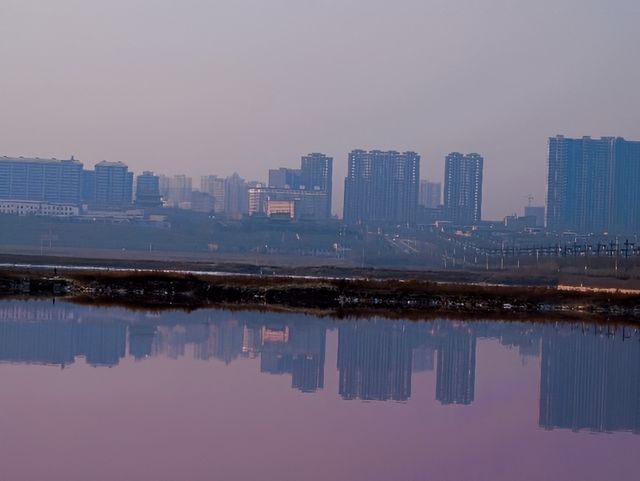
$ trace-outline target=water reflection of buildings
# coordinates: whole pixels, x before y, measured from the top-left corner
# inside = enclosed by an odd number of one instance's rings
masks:
[[[474,401],[476,358],[476,334],[471,325],[453,325],[440,339],[437,358],[436,399],[443,404],[469,404]]]
[[[626,330],[619,329],[600,332],[592,327],[589,331],[548,326],[544,330],[542,342],[539,425],[548,429],[563,428],[575,430],[584,429],[595,432],[626,431],[640,432],[640,344],[637,337],[627,336]]]
[[[196,359],[203,360],[216,359],[228,364],[240,357],[242,352],[243,336],[243,326],[236,318],[212,319],[207,318],[204,323],[187,323],[174,326],[165,326],[159,333],[158,340],[154,347],[154,355],[167,354],[174,357],[183,356],[185,352],[185,345],[193,345],[193,355]],[[175,336],[181,336],[177,340]]]
[[[452,322],[443,320],[426,322],[372,320],[366,322],[360,321],[340,324],[338,345],[339,393],[344,399],[389,400],[406,401],[411,395],[412,373],[436,370],[436,399],[443,404],[470,404],[475,400],[476,342],[478,337],[496,339],[505,346],[517,347],[523,359],[537,353],[540,342],[540,328],[533,324],[477,322]]]
[[[339,371],[339,393],[344,399],[389,400],[406,401],[411,395],[412,335],[417,325],[409,322],[370,321],[372,322],[355,322],[343,324],[339,328],[338,355],[337,364]]]
[[[171,324],[157,325],[152,328],[135,325],[130,326],[130,353],[138,359],[148,356],[156,356],[161,355],[172,358],[184,357],[190,345],[194,358],[201,360],[217,359],[227,364],[239,358],[260,358],[260,372],[274,374],[289,374],[292,378],[292,387],[304,392],[311,392],[324,387],[326,325],[311,318],[302,322],[283,322],[278,315],[249,313],[234,314],[221,311],[203,311],[194,314],[202,316],[176,325],[177,318]]]
[[[582,325],[481,322],[453,322],[441,320],[429,322],[387,321],[379,319],[339,322],[295,314],[204,310],[191,313],[171,312],[156,314],[42,301],[0,301],[0,362],[48,364],[66,366],[81,358],[93,366],[115,366],[128,354],[137,361],[156,356],[172,358],[187,356],[204,361],[217,360],[228,364],[240,359],[257,359],[261,373],[291,376],[291,387],[302,392],[313,392],[325,386],[326,331],[338,327],[337,368],[339,372],[338,392],[343,399],[407,401],[411,395],[413,373],[432,372],[437,376],[435,398],[442,404],[471,404],[475,398],[476,345],[478,339],[491,339],[509,348],[517,349],[522,359],[540,358],[541,374],[539,425],[545,428],[587,429],[593,431],[640,431],[640,344],[637,330],[607,328],[583,331]]]
[[[325,350],[327,323],[312,317],[290,318],[283,322],[281,315],[266,313],[234,313],[223,311],[174,312],[159,314],[148,314],[116,309],[104,309],[95,307],[43,301],[17,302],[0,302],[0,362],[36,363],[65,366],[74,363],[77,358],[84,358],[88,364],[96,366],[113,366],[118,364],[128,350],[129,355],[137,360],[158,356],[176,359],[189,354],[200,361],[215,359],[228,363],[243,357],[260,357],[260,372],[291,375],[293,388],[309,393],[324,387]]]
[[[59,365],[63,366],[71,364],[79,357],[86,359],[87,363],[96,366],[113,366],[125,357],[128,325],[137,319],[149,316],[122,309],[109,309],[48,301],[32,301],[5,301],[0,304],[0,362],[12,362]]]
[[[339,393],[345,399],[384,400],[407,401],[411,395],[412,372],[433,370],[436,357],[436,398],[443,404],[468,404],[473,401],[475,385],[475,367],[476,333],[471,324],[443,322],[421,323],[406,321],[397,321],[373,320],[375,321],[346,323],[339,326],[338,358],[339,379]]]
[[[47,321],[24,322],[20,321],[0,321],[0,361],[46,364],[67,365],[73,363],[76,357],[84,357],[88,363],[94,365],[111,366],[116,364],[125,356],[126,334],[126,325],[122,323],[96,323],[92,322],[80,323],[67,321],[54,323]]]
[[[283,374],[287,373],[292,375],[292,387],[304,392],[312,392],[324,387],[325,348],[326,340],[326,326],[309,321],[309,324],[305,323],[294,324],[290,326],[280,324],[263,326],[262,331],[262,341],[260,367],[261,372],[276,374]]]

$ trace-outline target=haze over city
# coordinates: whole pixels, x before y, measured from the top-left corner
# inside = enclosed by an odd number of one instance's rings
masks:
[[[637,481],[640,439],[640,0],[0,0],[0,394],[2,437],[0,480],[102,481],[137,480],[386,481],[390,480],[491,481]]]
[[[323,152],[334,158],[333,212],[341,214],[348,152],[355,148],[411,150],[421,155],[421,177],[441,181],[445,155],[451,151],[478,152],[485,158],[483,218],[498,218],[522,209],[530,192],[541,205],[546,197],[547,137],[555,135],[615,135],[640,139],[640,95],[630,95],[640,84],[640,66],[634,61],[640,37],[636,28],[640,5],[633,1],[449,2],[445,1],[272,1],[172,2],[168,1],[54,2],[20,0],[0,3],[0,30],[7,41],[0,43],[3,72],[0,82],[0,103],[4,110],[0,126],[0,154],[66,158],[72,155],[90,165],[104,159],[128,163],[131,169],[193,175],[240,173],[246,179],[264,180],[273,165],[295,167],[306,152]]]

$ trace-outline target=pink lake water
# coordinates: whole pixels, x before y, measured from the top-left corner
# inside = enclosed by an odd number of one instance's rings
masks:
[[[157,313],[47,301],[1,301],[0,308],[0,480],[110,480],[170,481],[179,480],[449,480],[640,480],[637,455],[640,451],[640,334],[637,328],[608,325],[439,320],[427,322],[376,319],[348,321],[294,314],[214,310]]]

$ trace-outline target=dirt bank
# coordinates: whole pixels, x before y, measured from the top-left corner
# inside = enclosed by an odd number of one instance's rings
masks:
[[[0,296],[58,296],[78,301],[125,305],[142,308],[181,308],[192,309],[210,306],[245,306],[253,308],[271,308],[320,310],[337,314],[348,312],[382,312],[411,317],[431,317],[435,315],[512,316],[526,315],[598,317],[611,319],[640,320],[640,296],[633,292],[573,290],[559,289],[555,286],[489,285],[422,280],[310,278],[288,276],[231,274],[221,275],[192,274],[152,271],[63,270],[40,269],[2,268],[0,272]]]

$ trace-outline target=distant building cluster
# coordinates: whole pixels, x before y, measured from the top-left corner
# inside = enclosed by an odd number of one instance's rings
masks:
[[[333,158],[322,153],[303,155],[298,168],[280,167],[269,169],[267,182],[247,181],[237,173],[224,177],[213,174],[202,176],[198,184],[185,174],[166,176],[146,171],[136,177],[123,162],[102,161],[89,170],[77,159],[52,159],[0,157],[0,214],[72,217],[86,215],[112,215],[136,210],[160,215],[159,210],[166,208],[190,210],[233,220],[248,216],[287,221],[325,221],[332,218]],[[413,228],[430,225],[449,225],[454,228],[473,229],[491,224],[482,218],[484,157],[480,154],[453,152],[444,157],[444,183],[420,178],[420,154],[409,151],[354,150],[348,154],[347,176],[344,181],[343,221],[346,226],[371,228],[390,227]],[[640,143],[614,137],[572,139],[560,135],[549,139],[548,158],[547,206],[533,205],[531,195],[522,215],[509,215],[500,224],[509,231],[536,232],[546,228],[555,234],[570,231],[582,234],[630,233],[640,230],[640,192],[636,187],[640,181]]]
[[[4,201],[0,213],[71,216],[138,209],[176,208],[220,215],[237,220],[245,216],[263,216],[274,219],[323,221],[332,218],[333,158],[321,153],[312,153],[301,157],[300,168],[281,167],[268,170],[268,183],[246,180],[236,173],[230,176],[206,175],[201,177],[199,188],[194,188],[192,178],[183,174],[169,177],[146,171],[134,178],[125,163],[104,161],[97,163],[93,170],[88,170],[77,160],[10,158],[0,157],[0,200]],[[350,225],[414,225],[425,218],[419,209],[435,212],[434,219],[444,220],[449,212],[458,221],[472,222],[480,219],[482,169],[482,158],[474,154],[463,156],[457,167],[453,168],[445,186],[445,206],[441,205],[441,183],[420,181],[420,156],[414,152],[353,150],[349,155],[344,198],[344,222]],[[475,171],[471,172],[468,166],[475,162]]]
[[[321,153],[313,153],[302,157],[300,169],[279,168],[269,170],[269,181],[267,186],[259,185],[249,189],[249,214],[254,215],[262,215],[292,219],[325,220],[331,218],[331,199],[332,193],[333,159]]]
[[[302,157],[300,169],[279,168],[269,171],[269,184],[246,180],[236,173],[227,177],[207,175],[201,177],[199,188],[195,188],[191,177],[183,174],[171,176],[159,175],[147,170],[135,178],[125,163],[104,161],[97,163],[93,170],[87,170],[81,162],[72,158],[68,160],[0,157],[0,214],[74,216],[86,214],[94,216],[98,213],[126,212],[141,209],[152,211],[162,208],[174,208],[221,215],[231,219],[239,219],[247,215],[296,220],[302,219],[319,221],[331,218],[333,159],[321,153],[312,153]]]
[[[8,213],[62,216],[78,215],[83,205],[92,210],[115,210],[132,208],[133,174],[123,162],[110,162],[104,161],[96,164],[94,170],[85,170],[83,164],[72,157],[68,160],[0,157],[0,198],[3,213]]]

